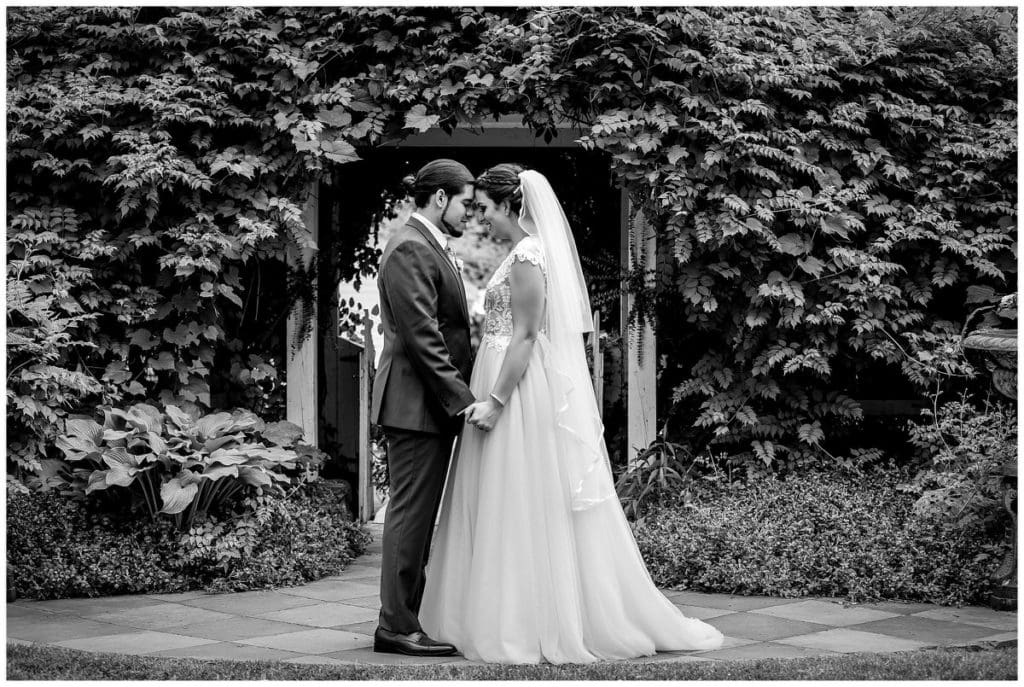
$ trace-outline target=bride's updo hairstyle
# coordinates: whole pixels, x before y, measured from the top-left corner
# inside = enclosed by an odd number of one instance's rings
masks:
[[[459,194],[466,185],[474,183],[473,175],[465,165],[454,160],[448,159],[437,159],[426,164],[414,175],[409,175],[402,179],[408,193],[412,195],[417,208],[422,208],[426,206],[430,196],[440,189],[445,191],[449,197]]]
[[[512,163],[504,163],[489,168],[475,180],[475,188],[484,192],[496,205],[504,201],[509,201],[511,213],[519,214],[522,204],[522,192],[520,186],[519,174],[526,170],[523,166]]]

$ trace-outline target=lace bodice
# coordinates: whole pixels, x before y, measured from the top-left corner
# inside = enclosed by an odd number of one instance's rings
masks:
[[[502,350],[509,345],[513,329],[511,302],[510,269],[514,262],[529,262],[540,267],[546,278],[547,269],[542,249],[536,237],[528,236],[519,242],[497,268],[487,284],[484,303],[485,317],[481,344]],[[541,331],[546,333],[543,325]]]

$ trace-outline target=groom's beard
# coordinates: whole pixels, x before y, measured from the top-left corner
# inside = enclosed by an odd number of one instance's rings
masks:
[[[465,222],[457,222],[454,226],[443,218],[441,220],[442,227],[446,232],[449,235],[456,238],[463,236],[465,229]]]

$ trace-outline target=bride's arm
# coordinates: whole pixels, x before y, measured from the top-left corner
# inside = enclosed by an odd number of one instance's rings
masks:
[[[498,377],[489,398],[476,404],[475,413],[471,413],[470,419],[479,429],[492,430],[495,421],[525,372],[541,325],[544,309],[544,277],[540,268],[530,262],[514,261],[510,270],[510,282],[513,331]]]

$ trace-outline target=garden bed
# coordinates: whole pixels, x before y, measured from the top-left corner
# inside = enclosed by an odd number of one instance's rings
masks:
[[[988,578],[1010,543],[1003,523],[957,527],[913,514],[914,496],[896,489],[901,477],[895,473],[853,478],[816,473],[781,480],[769,479],[742,487],[698,489],[686,502],[666,502],[647,509],[633,529],[654,581],[660,586],[699,591],[787,597],[815,596],[845,597],[853,601],[888,599],[949,604],[984,603],[990,584]]]
[[[137,593],[164,593],[200,589],[215,591],[238,591],[296,585],[339,572],[364,551],[371,538],[353,522],[338,493],[320,481],[299,488],[290,498],[264,498],[247,517],[205,520],[186,533],[176,531],[173,522],[104,512],[82,502],[72,500],[53,492],[7,495],[7,579],[19,598],[46,599]]]

